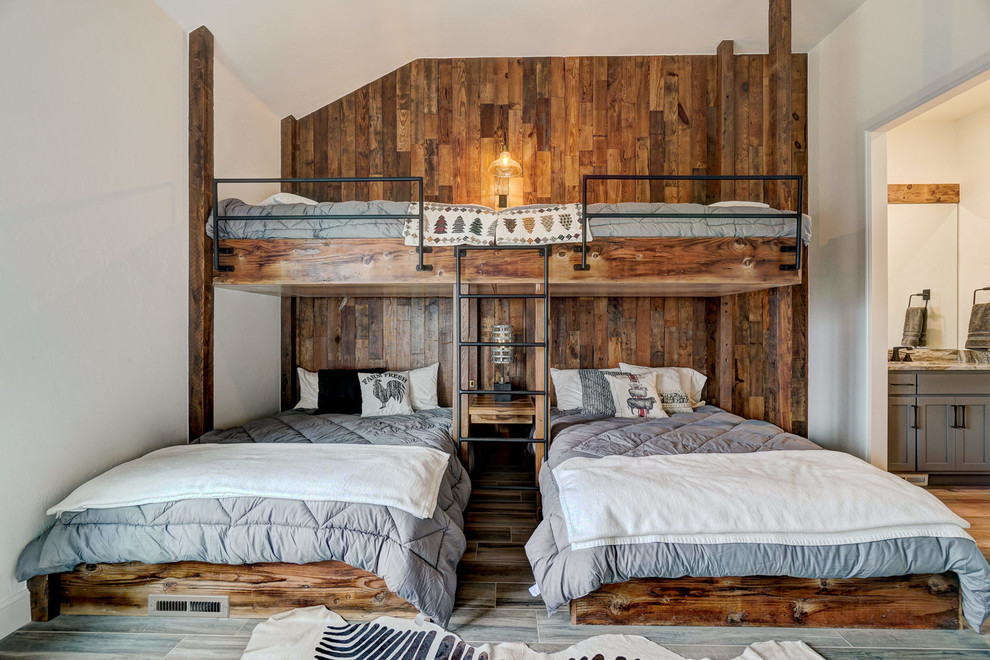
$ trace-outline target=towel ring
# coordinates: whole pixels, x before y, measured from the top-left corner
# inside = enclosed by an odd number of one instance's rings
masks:
[[[923,289],[921,293],[910,294],[907,307],[911,307],[912,297],[921,297],[924,302],[924,306],[927,310],[929,304],[930,296],[930,289]],[[986,289],[990,290],[990,286]],[[975,291],[974,293],[974,300],[975,298]]]
[[[976,303],[977,294],[982,291],[990,291],[990,286],[982,288],[980,288],[975,290],[973,294],[973,305],[977,304]]]

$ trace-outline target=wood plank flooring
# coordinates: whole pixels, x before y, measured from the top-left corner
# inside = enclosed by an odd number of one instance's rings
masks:
[[[553,652],[593,635],[615,633],[643,635],[686,657],[725,660],[737,656],[749,644],[763,640],[803,640],[829,660],[911,660],[923,658],[990,659],[989,625],[982,636],[974,631],[897,631],[842,629],[747,628],[571,626],[566,611],[548,618],[541,600],[530,596],[527,589],[534,581],[522,547],[537,523],[534,493],[491,490],[491,485],[528,483],[532,472],[502,468],[476,476],[466,522],[468,549],[460,565],[457,603],[449,629],[471,642],[518,641],[528,643],[534,650]],[[223,660],[239,658],[257,620],[225,619],[61,616],[48,623],[30,623],[0,642],[0,658],[63,660]],[[990,489],[964,488],[938,488],[931,491],[974,525],[970,531],[986,553],[990,554]]]

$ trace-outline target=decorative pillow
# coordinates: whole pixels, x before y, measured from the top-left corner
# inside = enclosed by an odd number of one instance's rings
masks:
[[[685,367],[649,367],[633,365],[619,362],[620,371],[636,374],[652,372],[657,376],[658,382],[657,388],[660,389],[659,380],[662,373],[667,372],[677,373],[680,380],[681,388],[688,396],[693,408],[703,406],[705,402],[701,399],[707,376],[691,368]]]
[[[283,204],[295,204],[318,205],[317,201],[297,195],[289,193],[280,192],[273,195],[260,202],[258,206],[267,206]]]
[[[609,384],[615,410],[614,415],[620,417],[662,418],[667,416],[661,404],[661,399],[657,391],[651,376],[647,374],[637,375],[626,373],[609,373],[601,375]]]
[[[410,397],[410,380],[407,372],[370,373],[362,372],[358,374],[361,391],[361,417],[411,414],[413,410]]]
[[[300,395],[300,399],[294,409],[317,409],[319,406],[319,380],[318,373],[305,370],[297,366],[297,372],[299,381]]]
[[[616,408],[610,384],[605,374],[618,372],[611,370],[580,369],[578,372],[581,384],[582,400],[581,410],[583,414],[612,416],[616,416]]]
[[[410,392],[411,404],[414,410],[435,409],[439,407],[437,392],[438,388],[437,383],[439,362],[407,372],[410,380]]]
[[[663,370],[653,380],[660,398],[663,410],[668,414],[693,412],[693,408],[688,394],[684,391],[680,376],[676,371],[668,370]],[[644,378],[649,379],[650,374],[643,374]]]
[[[738,200],[734,201],[728,200],[730,201],[722,201],[710,204],[708,206],[717,208],[722,207],[744,207],[767,208],[771,208],[768,204],[750,201],[742,201]]]
[[[499,215],[497,211],[481,205],[452,205],[429,202],[424,204],[424,245],[494,245]],[[406,245],[418,245],[418,220],[413,219],[406,222],[403,233]],[[415,203],[411,208],[410,214],[415,213]]]
[[[318,406],[317,414],[360,414],[362,409],[362,395],[359,380],[359,370],[346,369],[323,369],[318,372],[319,383]],[[383,373],[382,368],[360,370],[365,373]]]
[[[583,408],[581,378],[578,369],[566,369],[566,370],[551,368],[550,374],[556,397],[556,407],[561,410],[571,410]]]
[[[514,207],[502,210],[498,219],[499,224],[496,237],[498,245],[518,245],[580,242],[582,232],[581,204],[544,204]],[[593,239],[589,228],[588,241]]]

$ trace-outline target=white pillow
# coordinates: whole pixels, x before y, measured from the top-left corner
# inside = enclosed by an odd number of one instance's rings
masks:
[[[289,193],[280,192],[273,195],[260,202],[258,206],[267,206],[283,204],[296,204],[317,205],[317,201],[297,195]]]
[[[658,389],[661,372],[672,371],[678,374],[683,391],[687,393],[694,409],[705,404],[701,399],[703,390],[708,377],[693,369],[685,367],[649,367],[633,365],[620,362],[619,366],[622,371],[635,374],[654,372],[658,379]]]
[[[581,409],[583,405],[581,382],[578,369],[569,369],[565,370],[550,368],[550,374],[556,397],[556,407],[561,410]]]
[[[365,373],[358,374],[361,389],[362,407],[362,417],[411,414],[413,410],[411,405],[409,379],[408,372],[386,372],[381,374]]]
[[[439,362],[407,372],[409,379],[411,404],[414,410],[423,410],[439,408],[437,392],[438,370]]]
[[[319,377],[317,372],[311,372],[297,367],[300,391],[300,399],[294,409],[315,409],[319,407],[318,399],[319,395]]]
[[[710,204],[709,205],[711,207],[746,207],[767,208],[771,208],[768,204],[750,201],[722,201]]]
[[[611,388],[616,417],[639,418],[662,418],[667,417],[653,379],[650,374],[612,373],[604,373]]]

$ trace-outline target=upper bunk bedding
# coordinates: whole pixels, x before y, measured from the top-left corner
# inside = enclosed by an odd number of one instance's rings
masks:
[[[408,245],[417,245],[417,221],[405,218],[418,212],[417,204],[382,200],[364,202],[360,201],[250,205],[234,197],[219,202],[219,215],[248,219],[219,221],[220,239],[374,239],[405,238]],[[593,217],[588,224],[589,237],[654,238],[793,238],[796,233],[796,220],[785,212],[767,207],[748,206],[625,202],[614,204],[590,204],[588,214],[624,214],[632,217]],[[499,239],[493,232],[492,223],[497,221],[498,211],[467,204],[453,209],[471,209],[474,214],[457,225],[456,217],[431,208],[451,206],[426,204],[426,242],[435,245],[513,243],[512,233],[529,238],[533,233],[550,237],[545,242],[580,242],[580,223],[565,227],[559,222],[549,228],[541,228],[539,218],[547,215],[536,211],[551,206],[570,206],[579,217],[580,205],[533,205],[503,210],[523,215],[531,214],[538,220],[529,227],[524,223],[507,223],[514,228],[509,232],[505,222],[499,227]],[[810,217],[803,215],[802,238],[807,245],[811,237]],[[741,214],[776,215],[781,217],[737,218]],[[206,224],[207,235],[213,236],[213,220]],[[649,217],[657,214],[673,215],[677,217]],[[471,228],[476,217],[479,221],[473,233]],[[437,224],[442,215],[443,223]]]
[[[255,443],[293,443],[332,444],[341,447],[330,460],[347,462],[348,453],[361,454],[365,462],[375,460],[374,448],[390,450],[412,447],[436,449],[447,456],[432,514],[422,519],[400,504],[403,495],[397,493],[396,505],[364,503],[360,482],[346,489],[341,485],[329,485],[326,497],[299,499],[255,495],[202,497],[61,512],[54,525],[26,548],[18,561],[18,579],[70,570],[80,563],[94,563],[203,561],[222,565],[270,562],[304,563],[337,560],[381,576],[388,588],[437,621],[446,621],[451,613],[456,585],[456,566],[466,546],[463,531],[463,514],[470,492],[470,481],[455,454],[449,408],[394,416],[321,415],[295,410],[202,436],[194,446],[169,448],[165,451]],[[319,481],[276,485],[302,495],[320,487]],[[194,471],[184,478],[203,481],[206,490],[217,488],[217,478]],[[362,445],[362,452],[344,450],[348,445]],[[274,481],[291,482],[280,473]],[[349,491],[347,497],[340,496],[338,488]]]
[[[550,612],[607,584],[638,578],[717,577],[767,575],[819,578],[881,577],[954,571],[961,578],[964,617],[978,630],[990,611],[990,566],[962,526],[968,525],[927,493],[848,455],[823,451],[813,443],[765,422],[748,420],[708,405],[691,412],[658,419],[603,417],[556,411],[552,419],[550,455],[540,474],[544,518],[525,547],[539,587]],[[595,465],[600,463],[598,478],[617,484],[632,482],[620,476],[626,470],[663,495],[622,494],[622,488],[610,489],[613,500],[604,499],[602,512],[573,496],[575,483],[594,488]],[[802,498],[806,490],[829,483],[833,477],[878,484],[873,497],[850,503],[825,490]],[[737,483],[785,495],[754,502],[745,496],[748,487],[731,488],[734,463],[751,471]],[[848,518],[861,517],[869,527],[854,534],[840,528],[827,513],[838,506]],[[783,524],[795,519],[819,525],[801,537]],[[905,525],[891,512],[891,522],[876,523],[901,502],[911,502],[911,507],[902,506]],[[777,453],[782,451],[815,452],[815,459],[801,460]],[[583,515],[569,520],[564,511],[582,506]],[[714,530],[726,532],[737,526],[746,531],[737,535],[705,533]],[[725,454],[746,454],[746,460],[734,462]],[[649,475],[636,474],[636,469],[652,469]],[[647,458],[639,464],[622,458]],[[684,478],[662,479],[667,472]],[[584,470],[584,482],[573,481]],[[788,470],[776,464],[790,463]]]

